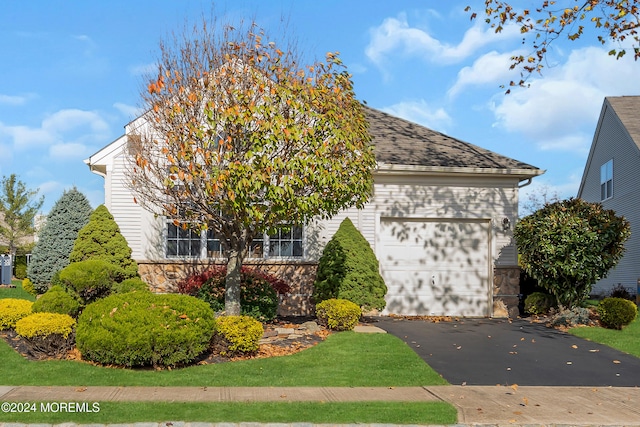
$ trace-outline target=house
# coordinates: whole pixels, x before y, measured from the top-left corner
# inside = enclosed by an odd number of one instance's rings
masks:
[[[380,262],[380,269],[388,288],[386,314],[474,316],[506,316],[517,311],[519,287],[519,271],[512,231],[517,216],[519,188],[544,172],[537,168],[374,109],[366,107],[378,165],[374,175],[374,196],[362,210],[349,209],[326,221],[313,221],[302,229],[298,227],[253,241],[252,258],[244,262],[278,274],[294,286],[294,291],[281,301],[280,313],[307,314],[312,311],[311,298],[316,265],[324,246],[336,231],[341,221],[348,216],[369,242]],[[147,212],[134,203],[133,197],[124,184],[126,160],[122,152],[135,121],[125,126],[125,134],[86,160],[90,170],[105,177],[105,204],[114,217],[132,249],[143,279],[157,291],[171,291],[178,280],[190,271],[201,269],[208,264],[221,262],[219,243],[205,232],[197,234],[178,228],[171,222]]]
[[[585,167],[577,196],[589,202],[600,202],[606,209],[610,209],[623,216],[631,223],[631,236],[625,245],[626,251],[618,265],[609,272],[607,276],[596,283],[592,290],[592,294],[607,295],[615,286],[622,285],[634,294],[640,279],[640,176],[638,172],[640,168],[640,96],[623,96],[619,97],[605,97]]]

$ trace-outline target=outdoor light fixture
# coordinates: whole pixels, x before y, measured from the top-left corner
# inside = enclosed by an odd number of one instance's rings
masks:
[[[510,221],[508,217],[504,217],[502,221],[502,226],[504,231],[506,231],[510,229]]]

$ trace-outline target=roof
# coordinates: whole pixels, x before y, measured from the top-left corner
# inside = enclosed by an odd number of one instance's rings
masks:
[[[604,102],[608,102],[636,145],[640,150],[640,96],[621,96],[619,97],[606,97]]]
[[[417,124],[365,106],[366,113],[368,118],[377,161],[381,163],[396,165],[409,165],[445,168],[504,169],[530,170],[533,175],[537,175],[542,172],[536,167],[460,140]]]

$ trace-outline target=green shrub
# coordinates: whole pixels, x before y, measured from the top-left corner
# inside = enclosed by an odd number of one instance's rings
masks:
[[[554,298],[550,295],[545,293],[539,292],[534,292],[526,297],[524,306],[525,312],[530,314],[537,315],[546,314],[553,306],[553,302]]]
[[[88,305],[79,317],[76,335],[77,347],[85,359],[104,364],[112,364],[131,367],[136,366],[171,366],[190,363],[208,348],[213,335],[215,322],[213,310],[208,304],[191,296],[175,294],[154,294],[150,292],[133,292],[121,294],[114,294]]]
[[[14,275],[18,280],[22,280],[27,277],[27,259],[25,255],[17,255],[14,259],[15,263],[14,268]]]
[[[80,309],[80,305],[77,300],[70,295],[59,285],[53,286],[39,298],[37,299],[32,308],[33,313],[43,312],[65,314],[75,318],[78,314]]]
[[[78,262],[93,259],[99,259],[118,266],[122,268],[124,278],[129,278],[138,277],[138,268],[137,264],[131,257],[132,252],[113,217],[104,205],[100,205],[91,213],[88,223],[79,231],[72,250],[69,256],[70,263]]]
[[[326,245],[320,258],[314,285],[314,300],[318,302],[334,298],[350,300],[365,310],[375,309],[381,310],[386,306],[385,296],[388,290],[379,272],[379,263],[368,242],[355,227],[350,220],[346,218],[330,241]]]
[[[87,304],[97,299],[102,298],[110,294],[112,288],[115,283],[123,280],[123,272],[121,268],[103,260],[93,259],[70,264],[60,272],[60,280],[67,291],[73,296],[79,299],[83,304]]]
[[[37,292],[35,289],[31,280],[27,278],[23,278],[25,279],[22,279],[22,286],[23,290],[24,290],[30,294],[35,296],[39,294]]]
[[[27,352],[34,356],[38,357],[42,355],[49,356],[56,356],[64,354],[73,348],[74,344],[74,328],[76,323],[74,319],[65,314],[40,312],[32,314],[23,318],[16,323],[16,333],[24,338],[27,346]]]
[[[249,316],[222,316],[217,318],[216,335],[224,341],[223,346],[232,354],[239,352],[242,353],[255,353],[259,348],[259,341],[262,337],[264,333],[264,329],[261,323],[255,319]]]
[[[622,298],[609,297],[602,300],[598,306],[598,313],[600,316],[600,320],[607,328],[614,329],[621,329],[632,322],[636,318],[638,310],[636,305],[632,301]]]
[[[26,338],[32,338],[37,336],[41,337],[56,334],[67,339],[72,332],[77,322],[70,316],[65,314],[45,312],[31,314],[17,321],[15,328],[17,334]]]
[[[5,298],[7,299],[0,299],[0,330],[9,329],[15,327],[16,322],[32,313],[32,308],[33,302],[21,299]]]
[[[290,291],[290,286],[280,279],[252,268],[244,266],[241,269],[241,314],[250,316],[262,322],[267,322],[274,319],[277,314],[279,300],[278,293],[283,294]],[[209,303],[216,313],[225,310],[225,288],[226,266],[215,266],[203,272],[192,275],[178,284],[179,292],[194,296]]]
[[[339,331],[352,330],[357,324],[361,316],[361,309],[354,303],[348,300],[336,299],[330,299],[321,302],[316,305],[316,313],[319,323],[333,330]]]
[[[149,287],[143,280],[138,277],[126,279],[119,283],[115,283],[112,287],[112,292],[117,293],[126,293],[136,291],[140,292],[145,291],[149,291]]]

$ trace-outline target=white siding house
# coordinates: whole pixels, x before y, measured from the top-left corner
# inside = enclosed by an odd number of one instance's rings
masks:
[[[640,275],[640,96],[605,97],[578,192],[578,197],[590,202],[600,202],[607,209],[615,210],[616,214],[624,216],[631,223],[631,236],[625,245],[626,251],[624,256],[617,266],[609,272],[607,276],[596,283],[593,289],[594,294],[607,294],[618,284],[635,293]]]
[[[380,269],[388,288],[386,313],[411,315],[504,316],[517,312],[519,285],[517,253],[512,236],[512,227],[517,217],[519,187],[528,184],[532,178],[544,172],[537,168],[367,107],[367,111],[378,167],[374,174],[374,196],[362,210],[349,209],[326,221],[314,221],[298,233],[265,237],[259,256],[249,262],[287,277],[296,290],[281,302],[281,312],[292,314],[308,314],[312,308],[311,296],[315,267],[324,247],[345,217],[349,217],[369,242],[380,262]],[[189,240],[189,236],[174,236],[165,220],[141,209],[134,201],[124,182],[124,149],[132,124],[128,124],[124,135],[86,160],[91,170],[105,177],[105,205],[113,215],[130,245],[146,281],[157,290],[170,290],[184,273],[219,261],[204,235],[196,237],[196,250],[187,254],[174,251],[174,239]],[[182,241],[186,250],[193,247]],[[273,248],[288,249],[282,253]]]

